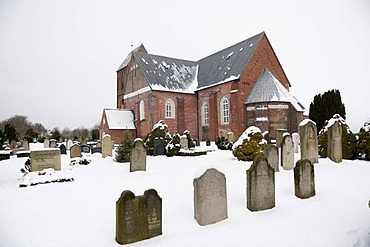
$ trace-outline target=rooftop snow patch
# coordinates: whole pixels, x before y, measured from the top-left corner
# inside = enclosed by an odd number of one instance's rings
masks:
[[[132,111],[131,110],[119,109],[104,109],[109,129],[136,129],[136,128],[134,124],[134,115]]]

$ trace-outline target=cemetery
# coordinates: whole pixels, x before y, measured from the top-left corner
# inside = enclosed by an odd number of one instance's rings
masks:
[[[119,245],[146,246],[239,246],[246,238],[251,246],[352,246],[365,246],[369,241],[370,230],[367,218],[370,209],[368,205],[370,181],[366,174],[370,174],[369,162],[362,160],[351,161],[342,158],[341,122],[333,120],[328,124],[327,158],[319,157],[315,122],[307,120],[301,122],[298,133],[289,133],[280,129],[276,131],[276,140],[267,140],[256,127],[249,128],[236,140],[231,132],[227,135],[236,142],[230,142],[228,138],[219,139],[218,143],[197,142],[190,137],[190,132],[183,135],[157,132],[149,143],[139,138],[135,139],[130,147],[129,160],[121,163],[115,160],[119,147],[113,144],[111,137],[107,135],[93,146],[65,141],[61,143],[51,140],[41,143],[26,143],[29,157],[16,156],[17,152],[26,151],[22,148],[1,152],[4,159],[0,161],[0,195],[3,199],[0,208],[0,215],[4,224],[0,224],[0,240],[7,246],[52,246],[56,242],[71,246],[115,246]],[[22,221],[16,222],[18,210],[22,210]],[[182,156],[186,153],[203,153],[199,156]],[[35,221],[37,221],[37,230],[32,230]],[[23,238],[14,238],[20,231]],[[30,245],[28,239],[34,239]],[[232,146],[232,150],[224,146]],[[269,231],[269,237],[264,236]]]

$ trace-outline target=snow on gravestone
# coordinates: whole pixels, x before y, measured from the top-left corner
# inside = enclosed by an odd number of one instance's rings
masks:
[[[333,125],[332,123],[331,125],[329,121],[328,128],[328,134],[327,153],[328,157],[333,161],[339,164],[342,160],[342,130],[341,123],[338,121],[334,121]]]
[[[150,189],[145,191],[143,196],[135,196],[130,190],[123,191],[120,197],[116,203],[116,241],[120,244],[126,244],[135,242],[154,237],[162,234],[162,200],[154,189]]]
[[[47,148],[49,149],[35,150],[31,151],[30,153],[31,167],[31,171],[42,171],[40,170],[51,168],[55,170],[61,170],[61,166],[60,149],[58,148]]]
[[[180,142],[181,148],[186,149],[188,149],[188,140],[186,136],[184,135],[180,137]]]
[[[193,182],[194,190],[194,218],[197,220],[198,224],[202,226],[215,223],[223,220],[228,218],[227,202],[226,183],[226,179],[225,175],[214,168],[210,168],[205,171],[201,176],[196,176]]]
[[[282,143],[281,146],[281,164],[284,170],[290,170],[294,168],[294,149],[291,135],[289,133],[285,133],[283,137]]]
[[[308,159],[302,159],[298,161],[297,161],[296,165],[294,169],[294,174],[295,192],[295,196],[302,199],[311,198],[309,197],[315,196],[315,190],[314,171],[314,167]]]
[[[318,163],[318,143],[317,132],[317,128],[316,124],[312,121],[308,119],[306,119],[301,122],[299,126],[300,144],[301,142],[300,150],[301,148],[301,156],[302,160],[304,158],[310,160],[311,164]]]
[[[263,156],[257,156],[254,160],[252,165],[247,171],[247,208],[251,211],[259,211],[274,208],[275,206],[275,174],[274,170],[268,163],[267,159]]]
[[[146,171],[146,156],[147,152],[142,139],[139,138],[135,139],[135,140],[130,152],[130,172],[139,171]]]
[[[270,144],[264,148],[263,152],[265,157],[266,157],[269,164],[274,170],[275,172],[279,171],[279,160],[278,149],[275,145],[271,144]]]
[[[68,139],[66,143],[66,146],[67,150],[70,150],[71,146],[73,145],[73,141],[70,139]]]
[[[57,140],[55,139],[50,139],[50,145],[49,143],[50,147],[51,148],[56,148],[57,146]]]
[[[105,134],[102,140],[102,157],[104,158],[108,156],[110,156],[112,157],[113,144],[111,138],[111,136],[106,134],[106,136]]]

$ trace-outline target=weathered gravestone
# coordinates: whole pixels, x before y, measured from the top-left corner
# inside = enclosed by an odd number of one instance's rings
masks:
[[[31,171],[40,171],[44,169],[51,168],[55,170],[61,170],[61,166],[60,149],[58,148],[50,148],[46,149],[40,150],[35,150],[30,152],[31,167]]]
[[[235,142],[235,136],[233,132],[229,132],[228,135],[228,141],[231,142]]]
[[[207,170],[199,177],[194,179],[193,183],[194,189],[194,216],[198,223],[198,224],[202,226],[215,223],[223,220],[228,218],[227,202],[226,183],[226,178],[224,174],[213,168]]]
[[[82,139],[81,137],[81,144],[83,145],[87,145],[88,139],[89,138],[87,138]]]
[[[154,140],[154,147],[153,154],[154,156],[163,155],[165,154],[165,144],[164,139],[160,137],[156,137]]]
[[[55,139],[50,139],[50,148],[56,148],[57,146],[57,140]]]
[[[73,145],[73,141],[70,139],[68,139],[66,143],[66,146],[67,150],[70,150],[71,146]]]
[[[137,140],[136,138],[130,152],[130,172],[139,171],[146,171],[146,153],[147,155],[146,149],[142,140],[138,138]]]
[[[311,198],[309,197],[315,196],[315,190],[314,171],[314,167],[308,159],[302,159],[298,161],[297,161],[296,165],[294,169],[294,174],[295,192],[295,196],[302,199]]]
[[[44,141],[44,148],[50,148],[50,142],[48,138],[47,137]]]
[[[120,244],[126,244],[135,242],[154,237],[162,234],[162,200],[154,189],[146,190],[143,196],[135,196],[130,190],[123,191],[120,197],[116,203],[116,241]]]
[[[332,125],[328,127],[328,134],[327,153],[328,157],[333,161],[339,164],[342,160],[342,129],[341,125],[339,121],[335,121]]]
[[[269,164],[274,170],[275,172],[279,171],[279,158],[278,149],[275,145],[271,144],[269,144],[269,145],[265,147],[263,152]]]
[[[282,166],[284,170],[290,170],[294,168],[294,148],[292,140],[292,137],[289,135],[291,134],[285,133],[283,139],[281,146],[281,166]]]
[[[274,170],[268,163],[267,159],[263,156],[257,156],[254,160],[252,165],[247,171],[247,208],[251,211],[259,211],[269,209],[275,207],[275,174]]]
[[[27,140],[25,138],[22,143],[22,147],[26,150],[29,150],[29,144]]]
[[[96,147],[102,147],[102,144],[100,140],[96,143]]]
[[[181,136],[180,139],[180,144],[181,148],[186,149],[188,149],[188,140],[186,136]]]
[[[71,146],[70,149],[70,158],[74,158],[83,156],[82,155],[81,152],[81,148],[79,144],[75,144]]]
[[[63,137],[60,137],[59,139],[59,143],[62,143],[63,141]]]
[[[14,140],[13,139],[10,143],[10,149],[12,149],[12,150],[16,148],[17,144],[18,143]]]
[[[300,137],[298,133],[292,133],[292,139],[294,146],[294,153],[299,153],[300,141]]]
[[[66,150],[66,146],[63,144],[62,143],[59,147],[60,151],[60,153],[65,155],[66,154],[67,154]]]
[[[106,134],[107,135],[104,135],[102,142],[102,157],[104,158],[108,156],[110,156],[112,157],[113,144],[111,138],[111,136]]]
[[[310,160],[311,164],[317,163],[319,162],[318,157],[318,144],[317,131],[317,127],[315,123],[313,121],[309,120],[305,120],[300,123],[299,128],[300,141],[301,145],[300,147],[301,153],[301,158]]]
[[[102,148],[100,147],[93,147],[92,146],[91,151],[92,154],[97,153],[102,153]]]
[[[275,132],[276,144],[279,149],[281,146],[281,144],[283,140],[283,134],[288,131],[285,129],[276,129]]]

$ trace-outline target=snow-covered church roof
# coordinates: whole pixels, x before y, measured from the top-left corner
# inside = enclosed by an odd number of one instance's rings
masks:
[[[131,110],[121,109],[104,109],[107,122],[109,129],[128,129],[128,130],[132,129],[136,129],[135,125],[134,124],[134,115],[132,111]]]
[[[262,102],[284,102],[291,103],[294,108],[300,112],[304,112],[305,108],[301,105],[295,97],[291,95],[287,89],[277,80],[267,68],[264,68],[247,98],[245,104],[255,103]]]

